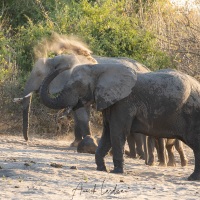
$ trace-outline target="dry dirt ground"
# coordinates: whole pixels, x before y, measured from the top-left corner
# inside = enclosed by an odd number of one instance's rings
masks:
[[[0,200],[7,200],[22,200],[26,199],[30,200],[35,199],[59,200],[102,199],[166,199],[185,199],[189,200],[196,199],[200,199],[200,182],[195,182],[187,181],[187,177],[192,173],[194,165],[194,159],[191,149],[185,147],[189,161],[188,167],[181,167],[178,156],[176,153],[177,161],[177,167],[172,167],[146,166],[143,160],[127,158],[125,158],[126,166],[125,164],[126,173],[118,175],[109,173],[96,171],[96,167],[94,159],[94,155],[77,153],[75,148],[69,147],[71,139],[67,138],[61,139],[46,139],[32,138],[28,144],[25,142],[21,136],[12,136],[0,134]],[[107,167],[112,168],[113,166],[111,156],[106,156]]]

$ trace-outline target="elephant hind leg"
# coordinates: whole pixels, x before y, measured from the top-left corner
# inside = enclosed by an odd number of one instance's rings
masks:
[[[166,167],[167,165],[168,155],[166,151],[166,143],[167,139],[162,138],[158,138],[156,139],[157,143],[156,141],[157,145],[157,151],[159,162],[159,166],[163,166]]]
[[[175,143],[175,147],[178,152],[180,156],[181,162],[181,166],[186,166],[188,162],[187,158],[184,152],[183,143],[183,142],[177,139],[176,139]]]
[[[147,136],[147,150],[146,155],[147,153],[145,161],[146,164],[151,166],[155,165],[155,138],[151,136]]]
[[[186,144],[192,149],[194,153],[195,163],[194,171],[188,178],[188,180],[192,181],[199,180],[200,182],[200,132],[197,136],[197,134],[195,135],[193,134],[192,136],[192,133],[188,139]]]
[[[197,149],[193,149],[195,160],[195,166],[194,171],[188,178],[188,180],[192,181],[199,180],[200,182],[200,148],[198,147]],[[200,141],[198,145],[200,146]]]
[[[137,157],[136,152],[136,142],[134,137],[131,133],[129,136],[128,134],[127,141],[129,147],[129,151],[125,151],[125,154],[132,158],[136,158]]]
[[[128,135],[127,140],[130,152],[126,151],[125,150],[125,154],[132,158],[137,158],[137,154],[138,155],[140,159],[145,159],[145,155],[143,147],[144,146],[143,135],[139,133],[132,133]]]
[[[168,164],[168,166],[176,166],[176,163],[174,153],[174,144],[167,144],[166,147],[168,154],[169,159]]]
[[[140,133],[135,133],[134,137],[135,135],[136,147],[136,153],[138,154],[139,158],[144,160],[145,159],[144,144],[144,136]]]

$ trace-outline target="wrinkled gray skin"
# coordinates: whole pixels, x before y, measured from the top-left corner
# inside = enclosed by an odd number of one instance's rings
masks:
[[[150,136],[168,138],[178,138],[188,145],[194,151],[195,163],[194,172],[190,175],[189,180],[200,180],[200,89],[200,85],[196,80],[189,76],[175,70],[162,70],[155,72],[137,73],[132,69],[121,64],[98,64],[93,66],[87,65],[80,66],[73,69],[69,80],[62,91],[55,99],[48,95],[48,89],[51,82],[62,70],[58,70],[45,79],[40,91],[41,101],[47,106],[54,109],[64,109],[62,108],[76,109],[81,106],[95,103],[97,111],[102,111],[103,119],[103,133],[95,154],[95,158],[97,166],[97,170],[103,171],[107,171],[105,164],[104,157],[112,147],[114,168],[113,173],[123,173],[124,169],[124,162],[123,155],[126,138],[129,134],[140,133]]]
[[[53,58],[42,58],[37,61],[26,83],[24,91],[24,96],[25,96],[34,91],[38,91],[45,77],[46,77],[52,72],[56,69],[61,69],[65,67],[69,69],[81,64],[94,64],[93,60],[81,55],[60,55]],[[73,112],[74,122],[75,126],[74,127],[75,141],[70,146],[77,146],[80,141],[87,135],[91,135],[89,125],[89,120],[90,106],[88,105]],[[150,71],[146,67],[139,63],[134,60],[126,58],[113,58],[93,56],[97,63],[125,63],[133,66],[135,70],[143,72]],[[63,89],[63,87],[69,78],[69,71],[65,71],[58,75],[52,82],[49,90],[51,94],[57,93]],[[28,139],[29,112],[30,110],[31,100],[31,96],[23,99],[23,135],[26,141]],[[141,152],[141,138],[137,136],[133,137],[133,139],[136,138],[136,143],[138,147],[138,152]],[[92,148],[89,146],[90,149],[94,149],[90,152],[94,154],[96,149],[94,143]],[[130,155],[134,153],[131,148]],[[91,144],[87,142],[81,144]],[[85,147],[80,149],[86,149]]]
[[[181,141],[177,139],[156,138],[149,136],[148,136],[144,139],[146,140],[145,153],[145,162],[146,164],[151,166],[155,165],[155,146],[157,151],[159,163],[160,166],[176,166],[176,163],[174,153],[174,147],[178,152],[180,156],[181,164],[181,166],[186,166],[188,162],[188,161],[184,152],[183,145],[182,141]],[[147,145],[147,149],[146,147]]]

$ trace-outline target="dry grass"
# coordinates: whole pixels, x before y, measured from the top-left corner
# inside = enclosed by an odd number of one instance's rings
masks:
[[[155,33],[159,44],[162,49],[170,55],[177,69],[197,78],[199,77],[200,73],[200,13],[200,8],[196,10],[190,10],[186,7],[187,8],[182,8],[176,9],[168,4],[161,4],[155,3],[152,12],[149,12],[146,18],[145,26],[147,27]]]

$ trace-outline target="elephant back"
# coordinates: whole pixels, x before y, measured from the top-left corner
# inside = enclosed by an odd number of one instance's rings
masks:
[[[107,57],[93,56],[99,64],[122,64],[127,66],[139,72],[150,72],[150,71],[147,67],[140,63],[135,60],[129,58],[121,57]]]

